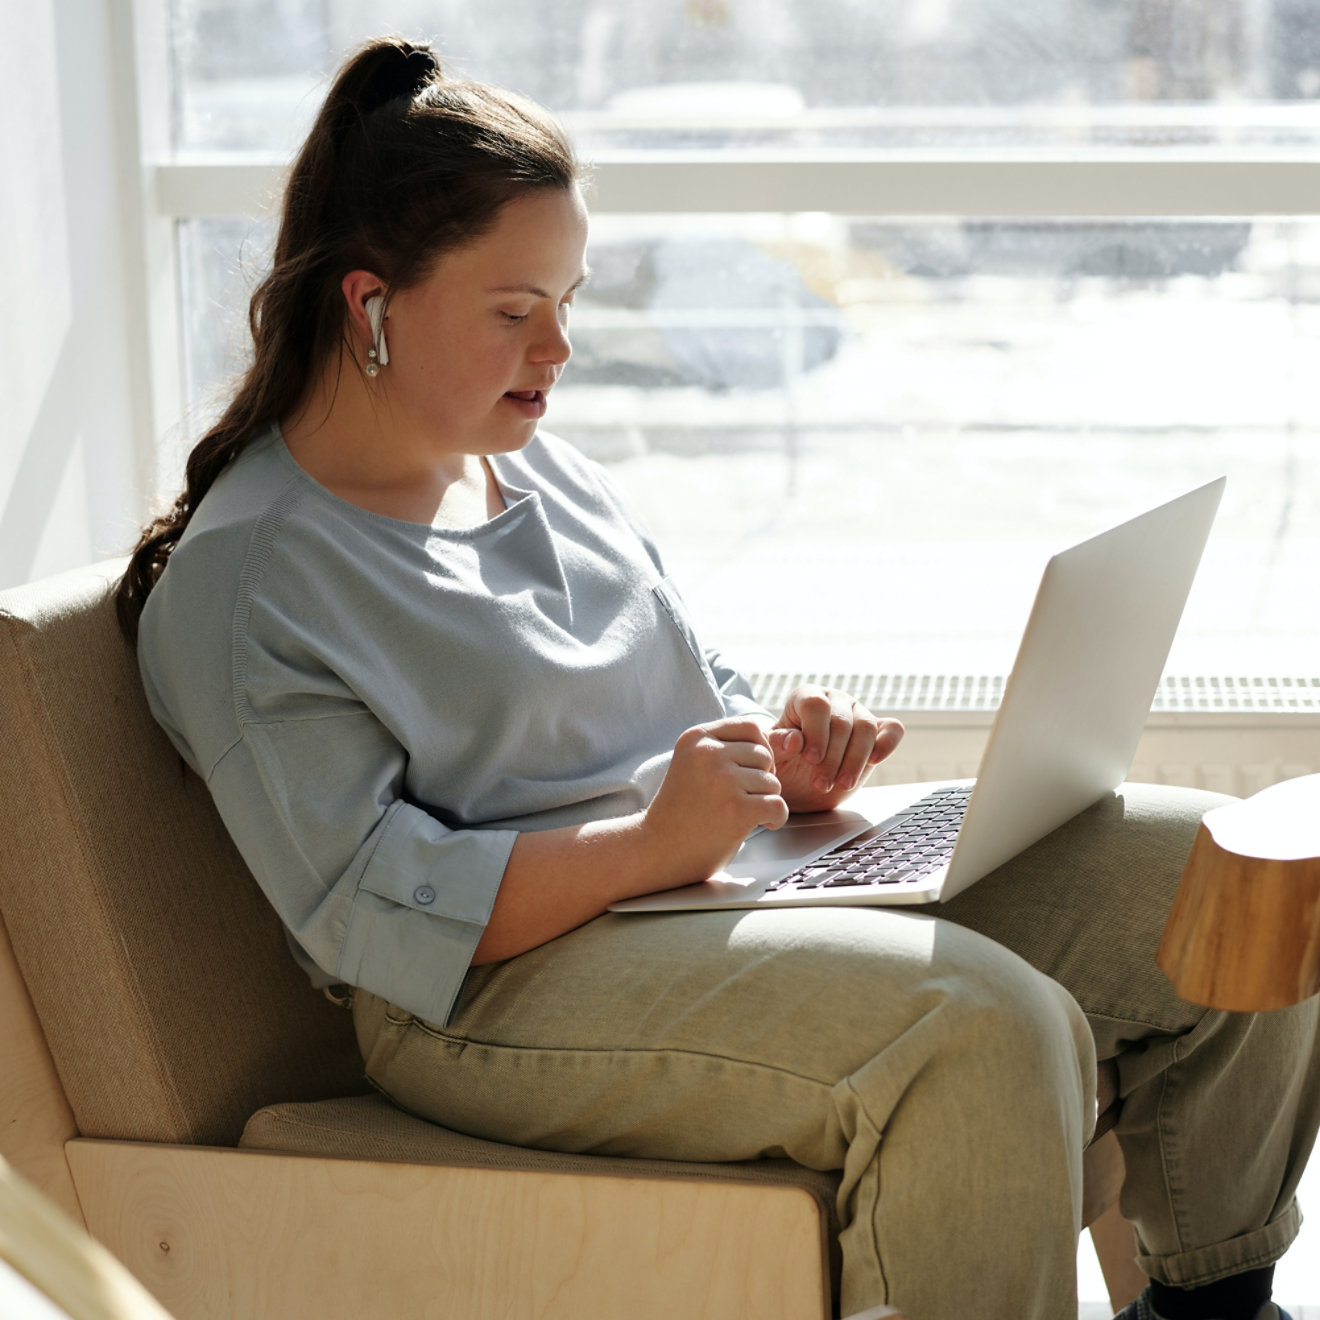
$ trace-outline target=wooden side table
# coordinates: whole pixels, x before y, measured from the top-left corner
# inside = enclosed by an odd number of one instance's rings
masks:
[[[1209,811],[1197,833],[1157,954],[1157,962],[1181,997],[1189,1002],[1232,1011],[1262,1011],[1294,1004],[1320,991],[1320,773],[1275,784],[1250,798]]]

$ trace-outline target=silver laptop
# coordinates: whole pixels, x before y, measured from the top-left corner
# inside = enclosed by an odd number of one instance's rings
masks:
[[[1048,562],[975,781],[897,785],[862,789],[839,811],[792,817],[783,829],[755,831],[726,869],[704,882],[617,902],[614,912],[646,912],[789,905],[902,905],[938,902],[955,895],[1120,785],[1130,766],[1224,488],[1223,476],[1054,556]]]

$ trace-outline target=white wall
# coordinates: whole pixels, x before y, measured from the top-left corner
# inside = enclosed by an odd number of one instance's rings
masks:
[[[136,119],[123,113],[124,69],[116,70],[111,22],[128,23],[127,6],[114,0],[7,0],[0,15],[0,236],[4,243],[6,313],[0,317],[0,588],[128,549],[143,511],[137,474],[150,450],[150,408],[142,403],[145,349],[130,272],[140,263],[140,237],[126,232],[141,184],[136,148],[120,146]]]

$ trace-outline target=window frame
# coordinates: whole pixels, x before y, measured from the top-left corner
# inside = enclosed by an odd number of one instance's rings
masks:
[[[596,214],[674,214],[817,213],[878,218],[967,219],[1234,219],[1320,216],[1320,150],[1212,149],[1031,149],[837,151],[697,150],[601,150],[589,156],[588,206]],[[180,153],[146,162],[144,183],[149,201],[144,214],[147,286],[154,291],[148,311],[150,370],[156,417],[177,417],[184,397],[181,294],[176,248],[177,224],[188,220],[243,217],[258,221],[278,208],[288,164],[269,152],[198,156]]]
[[[1024,150],[895,150],[866,152],[674,151],[600,151],[590,158],[590,210],[603,213],[682,213],[813,212],[872,217],[979,218],[1240,218],[1320,215],[1320,151],[1189,149]],[[238,154],[222,157],[178,157],[153,166],[155,216],[173,221],[224,216],[260,217],[271,212],[279,196],[287,166],[273,155]]]

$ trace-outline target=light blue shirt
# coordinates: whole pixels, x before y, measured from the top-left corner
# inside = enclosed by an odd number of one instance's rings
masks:
[[[373,514],[334,496],[302,471],[275,428],[249,445],[206,495],[143,610],[138,657],[150,707],[184,757],[206,781],[228,830],[289,932],[295,954],[316,981],[355,984],[430,1021],[446,1022],[488,918],[517,833],[632,813],[648,804],[663,779],[676,737],[693,724],[760,710],[741,676],[699,645],[653,545],[603,472],[561,441],[539,435],[524,450],[489,460],[508,505],[495,519],[466,530],[437,529]]]

